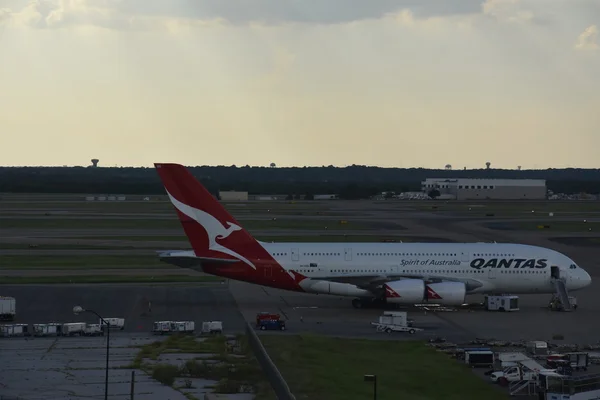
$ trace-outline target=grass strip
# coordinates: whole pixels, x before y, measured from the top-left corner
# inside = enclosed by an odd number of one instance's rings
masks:
[[[369,374],[377,375],[377,399],[382,400],[411,399],[425,400],[429,399],[462,400],[466,398],[493,400],[506,399],[507,395],[479,378],[468,367],[420,342],[406,341],[370,340],[347,339],[309,335],[280,336],[276,335],[262,335],[261,340],[296,397],[300,399],[323,400],[361,400],[373,398],[373,383],[364,382],[364,375]]]
[[[21,284],[63,284],[67,283],[80,284],[122,283],[215,283],[225,281],[221,278],[213,276],[188,276],[182,275],[146,276],[136,276],[118,275],[114,276],[110,275],[87,276],[75,275],[65,275],[63,276],[22,276],[18,277],[12,276],[0,276],[0,284],[8,285]]]
[[[0,262],[1,269],[85,269],[96,268],[119,269],[138,269],[142,268],[153,269],[155,268],[162,269],[172,268],[167,264],[160,262],[158,255],[154,256],[129,256],[125,255],[111,256],[94,255],[84,256],[60,256],[52,255],[48,256],[28,255],[1,255]]]
[[[166,386],[170,386],[185,393],[192,385],[191,379],[201,379],[217,382],[213,387],[207,387],[217,393],[235,394],[240,392],[242,388],[252,388],[257,400],[275,400],[276,398],[264,374],[253,355],[245,335],[239,335],[233,340],[229,340],[222,335],[204,338],[182,335],[173,335],[164,340],[141,346],[140,350],[130,367],[141,369]],[[162,362],[158,362],[160,355],[169,353],[182,354],[202,354],[206,357],[190,359],[179,365],[174,365]],[[176,382],[178,378],[184,378],[184,385],[177,387]]]
[[[0,228],[5,229],[100,229],[106,228],[121,229],[176,229],[182,227],[176,216],[171,219],[127,218],[75,218],[41,217],[39,218],[0,218]],[[294,229],[317,230],[323,229],[338,230],[377,229],[379,224],[347,221],[343,223],[339,220],[324,221],[320,220],[290,219],[278,218],[274,220],[245,220],[240,223],[247,229]]]
[[[321,243],[326,242],[381,242],[387,240],[394,240],[406,242],[414,242],[422,238],[416,238],[404,236],[366,235],[299,235],[295,236],[254,236],[259,240],[266,242],[317,242]],[[132,241],[175,241],[188,242],[187,236],[152,236],[93,236],[73,237],[68,239],[95,240],[109,240]]]

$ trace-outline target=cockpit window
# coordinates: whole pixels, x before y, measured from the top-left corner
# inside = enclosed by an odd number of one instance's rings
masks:
[[[575,269],[578,267],[574,264],[571,264],[570,267],[570,269]]]

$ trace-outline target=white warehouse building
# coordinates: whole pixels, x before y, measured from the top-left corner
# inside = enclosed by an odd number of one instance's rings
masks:
[[[533,199],[538,200],[547,198],[547,189],[545,180],[524,179],[493,179],[429,178],[421,183],[422,190],[427,193],[433,189],[438,189],[442,197],[448,198],[449,197],[458,200],[488,199],[493,200],[516,200],[518,199],[529,200]]]
[[[219,196],[222,202],[223,201],[248,201],[249,197],[248,192],[244,191],[245,192],[239,191],[219,191]]]

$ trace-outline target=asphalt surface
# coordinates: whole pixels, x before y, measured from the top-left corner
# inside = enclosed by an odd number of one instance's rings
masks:
[[[72,309],[77,305],[95,311],[104,317],[112,317],[125,318],[125,332],[144,334],[151,332],[153,322],[163,320],[194,321],[198,330],[203,321],[220,320],[228,333],[241,333],[244,329],[244,322],[226,283],[196,285],[188,284],[161,285],[101,284],[85,285],[81,284],[49,285],[0,285],[0,295],[16,297],[17,323],[85,322],[90,323],[98,323],[96,317],[89,313],[74,315]]]
[[[376,321],[382,310],[352,309],[350,298],[292,293],[232,281],[225,285],[206,284],[154,285],[50,285],[0,286],[0,295],[17,297],[18,322],[30,323],[59,322],[96,322],[94,317],[72,314],[72,306],[79,305],[93,309],[108,317],[125,317],[126,330],[115,335],[122,335],[124,341],[131,341],[133,336],[145,337],[153,322],[159,320],[194,320],[198,328],[204,320],[221,320],[229,333],[242,332],[245,320],[253,322],[257,311],[279,312],[287,321],[288,331],[269,333],[285,335],[308,332],[347,337],[363,337],[388,340],[444,337],[459,344],[479,336],[501,340],[550,340],[554,334],[564,334],[566,343],[590,344],[598,341],[596,332],[600,329],[600,319],[596,318],[600,310],[600,246],[586,247],[552,241],[553,237],[596,237],[594,233],[502,231],[484,227],[490,219],[414,210],[400,204],[364,202],[364,210],[372,213],[371,220],[393,222],[407,229],[401,230],[259,230],[252,233],[267,236],[290,235],[391,235],[428,238],[459,242],[490,241],[523,243],[544,246],[563,252],[584,267],[595,280],[589,288],[571,294],[578,297],[579,308],[572,313],[550,312],[545,307],[550,296],[520,296],[521,310],[513,313],[499,313],[478,311],[426,312],[412,308],[407,311],[417,326],[425,330],[414,335],[377,333],[371,323]],[[131,247],[131,250],[78,250],[78,255],[155,254],[156,250],[189,248],[187,241],[126,241],[119,239],[109,240],[110,236],[183,236],[182,229],[89,229],[77,230],[55,229],[0,229],[0,243],[77,244],[120,245]],[[25,368],[36,371],[50,371],[33,363],[51,348],[45,340],[0,339],[1,354],[14,358],[10,372],[0,374],[0,395],[7,384],[20,386],[19,390],[32,389],[27,396],[34,396],[59,381],[69,387],[69,372],[49,373],[45,384],[43,372],[38,372],[40,385],[32,385],[33,378],[27,381],[21,380]],[[86,338],[97,342],[92,349],[64,351],[55,362],[67,368],[73,360],[96,359],[91,364],[101,362],[102,338]],[[199,275],[196,271],[168,268],[163,269],[139,270],[130,269],[102,270],[106,274]],[[101,393],[99,372],[91,370],[73,382],[75,386],[84,386],[80,394]],[[0,249],[0,254],[66,255],[65,251]],[[4,270],[1,274],[84,274],[75,270],[13,271]],[[166,398],[180,398],[162,391],[148,379],[144,385],[138,384],[140,394],[152,391]],[[114,370],[115,377],[125,383],[118,390],[126,399],[128,370]],[[351,210],[360,210],[360,202],[340,203],[333,211],[345,210],[351,220]],[[86,240],[85,236],[108,237],[104,239]],[[63,338],[52,349],[61,348]],[[152,314],[148,313],[148,300],[152,306]],[[123,359],[132,357],[123,350]],[[86,271],[87,274],[98,275],[98,271]],[[62,397],[57,393],[57,400],[77,397]],[[470,301],[480,301],[475,295]]]

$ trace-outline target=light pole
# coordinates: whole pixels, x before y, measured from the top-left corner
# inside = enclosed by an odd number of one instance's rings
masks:
[[[373,382],[373,399],[376,400],[377,398],[377,376],[375,375],[364,375],[364,381],[367,382]]]
[[[73,309],[74,314],[77,315],[84,312],[88,312],[93,314],[97,316],[106,327],[107,340],[106,353],[106,359],[105,382],[105,395],[103,399],[108,400],[108,384],[109,362],[110,336],[110,325],[108,321],[107,321],[101,316],[96,312],[92,310],[86,309],[80,306],[75,306]]]

